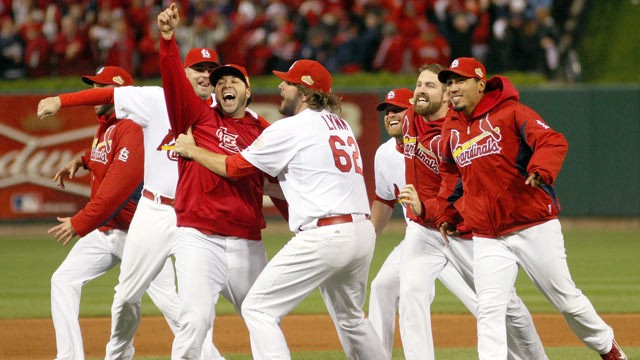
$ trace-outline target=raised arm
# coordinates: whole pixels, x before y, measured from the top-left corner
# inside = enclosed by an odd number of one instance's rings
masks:
[[[191,84],[187,78],[185,73],[178,46],[175,40],[174,33],[174,29],[179,25],[179,12],[175,3],[172,3],[170,7],[166,9],[158,15],[157,19],[158,27],[161,32],[162,38],[160,46],[160,56],[159,60],[160,64],[162,81],[167,109],[171,126],[175,135],[183,133],[203,116],[203,111],[211,111],[195,93]]]

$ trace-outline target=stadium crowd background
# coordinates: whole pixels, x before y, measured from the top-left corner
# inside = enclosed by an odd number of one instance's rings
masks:
[[[354,0],[348,1],[314,0],[176,0],[181,9],[182,25],[176,34],[183,56],[191,47],[210,47],[220,54],[222,63],[235,63],[246,67],[251,75],[267,74],[272,70],[286,70],[295,59],[305,58],[318,60],[334,73],[373,72],[384,71],[394,73],[412,72],[425,63],[447,64],[456,57],[473,56],[481,59],[492,72],[515,71],[540,72],[551,78],[555,76],[559,65],[558,42],[559,30],[552,16],[552,0]],[[156,15],[168,5],[169,1],[149,0],[0,0],[0,77],[4,79],[90,74],[100,65],[113,65],[123,67],[139,78],[154,78],[160,75],[158,63],[159,33],[156,28]]]

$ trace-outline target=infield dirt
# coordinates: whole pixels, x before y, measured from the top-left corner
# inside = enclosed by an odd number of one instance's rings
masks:
[[[7,360],[22,360],[51,359],[55,357],[55,340],[53,326],[50,319],[8,319],[0,321],[0,358]],[[341,348],[333,324],[327,315],[288,315],[281,324],[292,352],[307,351],[336,350]],[[432,318],[434,333],[434,340],[436,348],[457,347],[474,347],[476,339],[475,332],[475,319],[469,315],[446,315],[434,314]],[[144,317],[135,339],[136,356],[169,356],[173,337],[163,317]],[[216,345],[222,354],[250,353],[248,331],[239,316],[218,316],[215,321],[214,337]],[[544,346],[580,346],[583,344],[571,332],[561,316],[554,314],[538,314],[533,317]],[[109,336],[110,318],[81,318],[80,321],[83,334],[86,356],[98,358],[104,356],[104,349]],[[640,314],[603,314],[604,320],[614,328],[618,342],[623,346],[640,346],[640,337],[637,332],[637,325],[640,321]],[[399,335],[397,331],[395,347],[401,347]]]

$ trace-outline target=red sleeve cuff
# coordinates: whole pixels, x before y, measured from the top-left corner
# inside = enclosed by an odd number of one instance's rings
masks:
[[[226,168],[227,176],[231,178],[237,178],[249,175],[260,171],[256,168],[239,154],[234,154],[236,155],[228,156],[225,160],[225,164]]]
[[[60,94],[61,107],[83,105],[94,105],[113,104],[113,99],[114,89],[111,87],[105,87],[103,88],[95,88],[72,93],[64,94]]]

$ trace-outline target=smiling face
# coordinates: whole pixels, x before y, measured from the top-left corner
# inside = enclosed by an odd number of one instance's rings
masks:
[[[216,66],[216,64],[209,62],[201,62],[185,68],[185,72],[193,88],[196,95],[202,99],[206,99],[211,96],[214,90],[213,86],[210,82],[209,77],[211,73]]]
[[[389,104],[385,110],[384,123],[385,129],[390,136],[395,138],[398,140],[402,140],[403,133],[402,126],[402,122],[404,117],[408,110],[408,109],[390,105]]]
[[[484,92],[486,84],[485,80],[473,78],[468,78],[457,75],[452,75],[447,82],[447,91],[454,110],[463,113],[468,116],[471,115],[473,111],[484,95]]]
[[[214,84],[216,101],[221,110],[227,115],[234,118],[244,118],[247,101],[251,94],[251,90],[247,86],[243,80],[233,75],[224,75],[218,79],[217,83]]]
[[[442,111],[446,106],[445,87],[438,79],[437,74],[429,70],[423,70],[420,74],[417,80],[413,99],[414,108],[416,113],[430,120],[436,120],[443,116]]]

